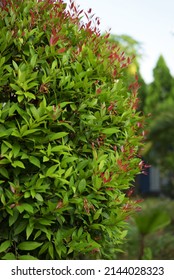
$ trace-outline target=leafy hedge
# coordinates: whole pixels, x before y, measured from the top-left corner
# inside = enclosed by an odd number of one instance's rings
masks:
[[[102,36],[98,30],[99,19],[92,16],[91,9],[86,13],[87,23],[83,23],[82,13],[71,1],[69,11],[63,1],[9,0],[3,0],[0,9],[0,142],[1,155],[0,160],[0,259],[53,259],[108,258],[107,249],[111,246],[117,249],[117,245],[123,240],[126,233],[126,226],[125,219],[137,207],[126,194],[125,190],[131,187],[135,175],[141,171],[142,163],[138,156],[138,149],[142,140],[141,123],[142,119],[136,111],[138,80],[128,87],[125,72],[132,59],[126,57],[115,45],[109,43],[107,39],[109,34]]]

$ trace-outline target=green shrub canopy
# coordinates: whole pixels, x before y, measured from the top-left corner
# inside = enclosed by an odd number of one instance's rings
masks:
[[[83,23],[82,12],[71,1],[69,11],[63,1],[10,0],[1,1],[0,14],[0,147],[1,151],[0,164],[0,259],[76,259],[85,257],[96,258],[110,258],[107,254],[109,246],[116,249],[127,233],[125,220],[136,207],[136,203],[130,201],[125,190],[131,187],[135,175],[141,171],[143,163],[138,155],[138,151],[142,137],[141,125],[142,119],[136,111],[138,100],[137,96],[138,84],[137,77],[132,85],[127,86],[126,70],[131,60],[113,44],[109,43],[107,39],[109,34],[102,36],[98,28],[99,19],[92,15],[91,9],[83,16],[87,18],[87,23]]]

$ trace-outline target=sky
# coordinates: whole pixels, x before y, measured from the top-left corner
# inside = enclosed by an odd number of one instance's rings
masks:
[[[142,51],[142,58],[140,61],[140,71],[146,83],[152,82],[153,78],[153,70],[160,55],[163,55],[172,75],[174,76],[174,0],[77,0],[75,1],[85,12],[91,7],[94,14],[100,18],[100,28],[101,32],[108,31],[111,27],[111,33],[117,35],[125,34],[130,36],[141,43]],[[69,0],[65,0],[66,3],[69,3]]]

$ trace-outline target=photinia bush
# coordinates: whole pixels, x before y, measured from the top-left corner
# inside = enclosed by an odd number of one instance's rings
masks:
[[[137,77],[132,85],[127,86],[126,70],[131,60],[113,44],[109,43],[108,38],[109,34],[101,35],[98,27],[99,19],[92,15],[91,9],[82,16],[83,12],[71,1],[69,7],[61,0],[57,1],[49,0],[42,1],[30,0],[2,0],[0,9],[0,143],[0,259],[67,259],[90,258],[110,258],[107,254],[109,246],[117,250],[119,244],[123,241],[126,234],[126,219],[136,208],[136,202],[129,199],[130,192],[126,192],[132,185],[135,175],[141,171],[143,164],[138,154],[139,147],[142,139],[142,133],[141,128],[142,118],[136,110],[138,102],[137,91],[139,87]],[[86,16],[86,24],[82,21]]]

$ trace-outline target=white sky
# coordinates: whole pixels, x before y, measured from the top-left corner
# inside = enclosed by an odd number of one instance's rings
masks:
[[[174,0],[76,0],[76,3],[79,4],[82,9],[86,11],[91,7],[94,14],[100,18],[101,24],[99,29],[103,32],[111,28],[111,33],[118,35],[125,34],[130,36],[142,43],[143,54],[143,58],[140,62],[140,69],[143,77],[147,83],[151,82],[153,78],[152,71],[160,54],[163,55],[170,70],[172,75],[174,76],[174,34],[172,36],[172,31],[174,32]],[[69,0],[65,0],[66,3],[69,3]]]

